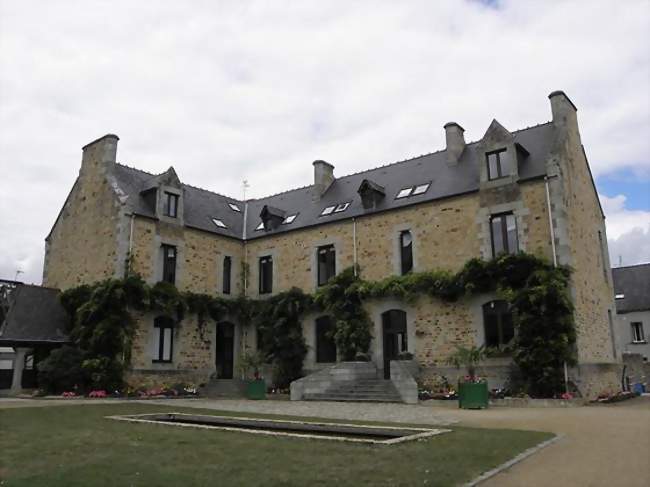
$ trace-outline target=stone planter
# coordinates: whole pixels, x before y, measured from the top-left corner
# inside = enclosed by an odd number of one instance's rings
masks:
[[[264,379],[256,379],[252,380],[246,381],[245,395],[247,399],[257,400],[266,399],[266,385]]]
[[[459,382],[458,387],[459,407],[465,409],[473,409],[488,408],[488,386],[486,382],[481,383]]]

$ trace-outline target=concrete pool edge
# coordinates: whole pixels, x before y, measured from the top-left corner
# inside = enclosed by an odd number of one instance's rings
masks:
[[[366,425],[332,422],[318,422],[278,419],[212,415],[199,415],[175,412],[167,413],[147,413],[127,415],[117,415],[105,416],[105,419],[109,419],[134,423],[140,423],[170,426],[178,426],[194,428],[259,434],[267,436],[274,436],[349,442],[356,443],[389,445],[433,437],[442,434],[451,432],[451,429],[412,427]],[[388,430],[417,432],[417,433],[384,440],[353,438],[338,436],[332,436],[293,432],[285,432],[260,429],[240,428],[232,426],[194,424],[168,421],[157,419],[145,419],[149,417],[162,415],[194,417],[199,416],[217,419],[237,420],[262,423],[271,421],[280,424],[293,424],[323,426],[334,426],[352,428],[360,430]]]

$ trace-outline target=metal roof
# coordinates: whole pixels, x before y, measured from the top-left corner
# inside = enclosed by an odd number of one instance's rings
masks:
[[[0,327],[0,345],[7,346],[38,343],[64,343],[68,341],[66,333],[70,319],[59,300],[60,290],[33,285],[21,284],[12,291],[10,297],[9,309],[4,322]]]
[[[184,225],[230,237],[249,240],[325,223],[339,221],[476,191],[479,189],[479,162],[474,148],[479,142],[468,143],[457,165],[447,165],[445,150],[440,151],[353,174],[335,179],[325,193],[319,197],[315,186],[311,185],[262,198],[243,201],[184,184]],[[542,177],[546,174],[546,162],[552,149],[556,130],[552,121],[512,133],[515,143],[523,147],[528,152],[520,163],[519,170],[520,181]],[[114,173],[119,188],[127,195],[126,204],[135,213],[143,216],[156,218],[140,193],[155,175],[117,164]],[[265,206],[276,208],[288,215],[298,214],[293,223],[280,225],[271,230],[256,230],[261,221],[260,214]],[[364,209],[358,190],[362,182],[366,179],[384,188],[386,196],[372,209]],[[431,182],[426,192],[399,199],[394,198],[401,189]],[[321,215],[323,208],[344,203],[351,203],[344,211],[328,213],[325,217]],[[213,217],[223,221],[228,228],[219,228],[212,221]],[[227,203],[235,203],[241,208],[242,212],[236,212],[229,207]],[[246,233],[244,227],[244,204],[248,204]]]
[[[613,268],[612,273],[614,284],[615,294],[625,296],[616,300],[616,308],[618,313],[624,313],[628,312],[650,310],[650,263],[632,266]]]

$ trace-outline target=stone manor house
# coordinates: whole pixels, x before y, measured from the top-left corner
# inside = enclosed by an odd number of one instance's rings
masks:
[[[498,253],[524,251],[573,268],[571,292],[575,307],[578,364],[569,374],[585,395],[618,386],[620,361],[612,339],[615,304],[603,214],[580,137],[575,106],[563,91],[550,93],[552,121],[512,132],[493,119],[481,140],[467,144],[462,126],[453,122],[445,124],[446,149],[338,178],[331,163],[319,160],[313,162],[313,184],[263,198],[243,201],[182,183],[173,167],[157,175],[116,163],[118,136],[108,134],[84,146],[80,172],[46,241],[43,286],[63,289],[112,277],[123,277],[128,267],[152,284],[164,279],[180,289],[231,297],[242,294],[259,299],[295,286],[310,294],[342,270],[357,263],[365,280],[378,280],[391,275],[437,269],[458,271],[470,257],[489,259]],[[411,305],[394,299],[369,300],[366,305],[374,324],[371,358],[379,376],[389,377],[389,362],[402,352],[412,352],[422,373],[442,372],[452,377],[456,372],[445,364],[458,345],[505,345],[515,334],[507,306],[491,294],[450,303],[424,298]],[[244,351],[256,349],[256,332],[232,320],[211,324],[207,341],[200,338],[195,326],[182,326],[176,333],[168,322],[152,314],[140,318],[132,355],[132,377],[183,377],[205,382],[211,375],[226,379],[238,376],[238,361]],[[309,373],[337,363],[336,346],[326,334],[333,321],[317,314],[303,317],[303,331],[309,350],[303,367]],[[489,358],[484,369],[494,387],[504,380],[510,358]]]

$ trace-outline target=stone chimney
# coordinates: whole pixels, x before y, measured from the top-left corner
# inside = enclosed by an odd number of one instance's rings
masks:
[[[327,190],[334,181],[335,179],[333,172],[334,172],[334,166],[323,160],[317,160],[313,162],[314,170],[314,174],[315,198],[320,198]]]
[[[577,128],[577,108],[563,91],[559,90],[549,94],[548,98],[550,98],[553,121],[554,125],[559,128]]]
[[[450,122],[444,125],[446,136],[446,143],[447,163],[450,165],[456,165],[460,158],[466,145],[464,137],[464,130],[460,125],[455,122]]]
[[[117,144],[119,137],[113,134],[108,134],[89,143],[82,148],[83,153],[81,171],[86,172],[96,170],[105,170],[116,163]]]

